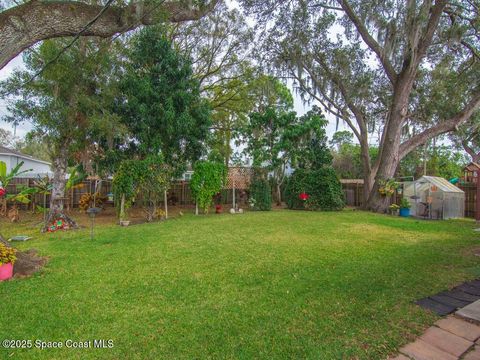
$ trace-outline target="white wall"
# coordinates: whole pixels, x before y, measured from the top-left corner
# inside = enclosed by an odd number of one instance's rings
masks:
[[[6,155],[4,154],[0,154],[0,161],[6,162],[7,168],[7,172],[9,172],[19,163],[23,161],[24,163],[21,170],[26,170],[31,169],[33,170],[20,176],[22,177],[35,177],[39,175],[43,176],[51,173],[50,164],[46,163],[47,162],[38,161],[31,159],[21,157],[11,154]]]

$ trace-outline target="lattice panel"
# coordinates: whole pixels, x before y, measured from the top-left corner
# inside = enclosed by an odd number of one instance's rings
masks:
[[[250,184],[251,178],[253,174],[253,169],[245,167],[230,167],[228,170],[226,189],[231,189],[234,187],[237,189],[248,189]]]

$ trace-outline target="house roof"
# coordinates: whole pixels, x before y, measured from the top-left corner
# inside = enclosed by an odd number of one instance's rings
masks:
[[[8,148],[3,146],[0,146],[0,155],[8,155],[12,156],[12,155],[20,158],[29,160],[41,163],[48,165],[52,165],[49,162],[35,158],[29,155],[27,155],[13,149]]]
[[[467,171],[479,171],[480,169],[480,165],[474,162],[470,162],[467,166],[465,166],[464,170]]]

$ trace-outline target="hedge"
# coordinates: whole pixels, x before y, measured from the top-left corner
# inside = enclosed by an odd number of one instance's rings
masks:
[[[253,210],[266,211],[271,210],[272,204],[271,186],[267,180],[258,177],[253,179],[250,185],[249,190],[250,203]]]
[[[285,200],[289,209],[324,210],[341,210],[344,206],[344,202],[342,188],[335,171],[330,166],[316,170],[304,169],[297,169],[288,179],[285,191]],[[308,197],[307,201],[299,198],[301,193],[306,193]]]

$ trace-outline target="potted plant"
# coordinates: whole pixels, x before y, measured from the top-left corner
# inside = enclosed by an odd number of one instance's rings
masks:
[[[15,254],[16,250],[12,248],[8,247],[0,242],[0,281],[8,280],[8,279],[12,278],[13,274],[13,266],[16,260]]]
[[[409,202],[406,198],[402,198],[400,204],[400,216],[405,217],[409,217],[410,215],[410,210],[411,206]]]
[[[391,204],[389,207],[389,208],[391,215],[398,216],[399,214],[400,206],[396,204]]]
[[[387,180],[383,180],[379,182],[380,186],[378,190],[381,195],[384,196],[392,196],[399,187],[399,183],[397,182],[393,179],[389,179]]]

